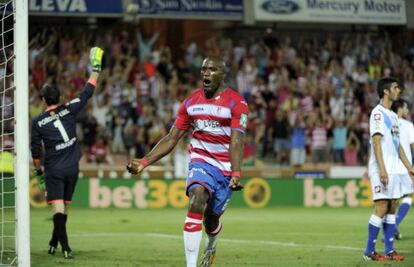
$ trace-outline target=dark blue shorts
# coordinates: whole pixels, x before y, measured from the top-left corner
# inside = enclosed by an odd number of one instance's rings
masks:
[[[229,186],[231,177],[225,175],[217,168],[207,163],[201,162],[191,162],[189,166],[189,174],[187,178],[186,184],[186,193],[188,197],[189,193],[193,188],[201,185],[203,187],[208,191],[210,197],[208,203],[207,210],[219,216],[224,212],[231,197],[232,191]]]
[[[46,198],[49,205],[50,204],[62,201],[65,203],[70,203],[73,195],[78,178],[79,170],[79,166],[74,166],[65,169],[59,170],[45,171]]]

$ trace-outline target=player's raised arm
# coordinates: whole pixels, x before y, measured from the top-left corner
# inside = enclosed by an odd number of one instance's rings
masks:
[[[102,66],[102,60],[104,51],[98,47],[91,48],[89,58],[92,71],[86,84],[83,90],[78,97],[72,100],[66,104],[68,109],[73,113],[77,113],[86,105],[89,98],[93,95],[95,87],[96,87],[99,76]]]

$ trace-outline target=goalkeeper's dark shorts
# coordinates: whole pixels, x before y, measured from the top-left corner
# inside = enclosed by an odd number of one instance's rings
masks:
[[[56,202],[63,202],[66,204],[71,202],[72,198],[78,178],[79,170],[79,166],[73,166],[68,168],[59,170],[54,170],[50,171],[46,170],[45,175],[46,197],[48,204],[52,204]]]

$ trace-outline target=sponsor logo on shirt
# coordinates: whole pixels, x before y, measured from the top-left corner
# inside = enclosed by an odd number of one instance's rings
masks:
[[[394,124],[391,129],[391,133],[393,137],[398,138],[399,136],[399,129],[398,125]]]
[[[204,108],[200,107],[194,107],[193,110],[193,112],[198,111],[204,111]]]
[[[216,128],[220,128],[221,126],[222,125],[218,122],[214,120],[202,120],[198,119],[200,120],[194,120],[193,124],[195,129],[200,130],[206,129],[207,128],[211,128],[215,129]]]

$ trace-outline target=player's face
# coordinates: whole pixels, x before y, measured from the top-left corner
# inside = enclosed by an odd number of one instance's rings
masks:
[[[393,82],[390,87],[390,92],[389,97],[391,101],[394,101],[398,99],[400,95],[401,91],[400,87],[399,87],[398,83],[394,82]]]
[[[205,59],[207,60],[204,60],[201,68],[201,77],[203,80],[203,88],[208,91],[216,91],[220,86],[224,76],[224,71],[222,65],[219,63],[209,59]]]
[[[403,108],[403,115],[404,117],[408,115],[409,111],[408,107],[406,103],[404,103]]]

